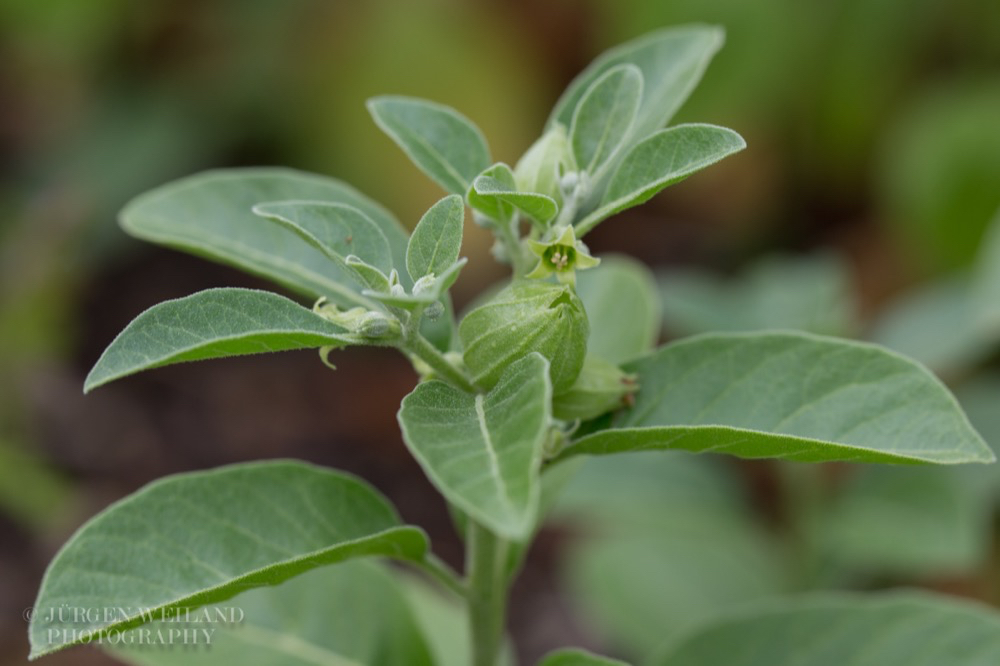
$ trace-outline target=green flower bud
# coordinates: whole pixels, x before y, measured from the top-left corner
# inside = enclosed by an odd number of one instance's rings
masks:
[[[535,281],[521,281],[510,285],[485,304],[471,311],[459,325],[459,334],[464,350],[463,358],[476,384],[485,389],[492,388],[509,365],[531,352],[539,352],[549,360],[551,378],[555,395],[571,388],[584,363],[589,326],[583,305],[571,287]]]
[[[435,301],[426,307],[423,314],[427,318],[433,321],[438,319],[443,314],[445,309],[443,305],[440,301]]]
[[[557,418],[568,421],[577,419],[588,420],[622,406],[626,396],[639,388],[633,376],[625,373],[615,365],[603,358],[592,355],[587,355],[581,371],[573,385],[565,392],[555,397],[553,401],[553,415]]]
[[[384,338],[394,333],[398,333],[398,322],[382,313],[373,311],[366,313],[358,318],[356,325],[356,329],[357,333],[369,338]]]

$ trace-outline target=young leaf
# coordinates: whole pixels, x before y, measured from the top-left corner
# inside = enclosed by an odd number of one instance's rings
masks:
[[[642,100],[638,110],[631,135],[637,140],[664,126],[684,102],[697,84],[712,57],[722,45],[725,36],[721,28],[703,25],[689,25],[660,30],[609,50],[596,59],[575,78],[560,98],[550,116],[548,126],[552,127],[557,123],[570,127],[576,110],[587,91],[595,81],[607,71],[621,64],[632,64],[640,69],[644,83]]]
[[[505,163],[498,163],[489,167],[475,178],[466,195],[466,199],[470,207],[480,212],[492,220],[502,223],[508,223],[512,220],[514,213],[514,207],[511,203],[495,196],[490,192],[486,192],[481,195],[477,189],[477,182],[492,182],[495,190],[516,192],[517,188],[512,171]]]
[[[245,666],[389,666],[440,666],[422,633],[422,619],[409,605],[405,592],[385,567],[371,561],[349,561],[334,567],[321,567],[278,585],[253,589],[221,604],[204,609],[213,622],[198,622],[199,615],[189,624],[178,626],[178,622],[155,622],[123,633],[118,648],[109,651],[116,657],[136,666],[218,666],[222,664]],[[170,650],[170,630],[188,629],[188,643],[178,638]],[[156,643],[158,630],[166,636],[166,646]],[[238,622],[227,622],[233,616]]]
[[[950,464],[994,461],[994,455],[970,424],[949,391],[925,368],[878,346],[800,333],[767,333],[701,335],[665,346],[647,357],[624,365],[623,370],[638,374],[639,389],[634,407],[619,414],[611,428],[586,435],[563,451],[562,457],[652,449],[682,449],[697,452],[713,451],[748,458],[772,457],[805,462],[841,461]]]
[[[624,256],[602,257],[602,263],[592,270],[579,272],[576,291],[585,307],[590,323],[590,334],[588,342],[588,353],[594,354],[614,363],[621,363],[651,351],[657,341],[660,327],[660,300],[652,274],[643,264]]]
[[[289,230],[263,221],[252,213],[251,208],[260,202],[292,199],[337,202],[355,207],[368,216],[384,234],[392,251],[395,265],[404,265],[407,234],[389,212],[354,189],[337,180],[287,169],[271,168],[246,168],[211,171],[181,179],[148,192],[132,200],[120,214],[121,225],[130,234],[141,239],[177,248],[240,268],[275,281],[312,298],[324,296],[341,305],[364,305],[364,301],[350,286],[351,280],[320,251]]]
[[[563,204],[560,186],[560,175],[562,171],[576,171],[575,161],[569,144],[566,126],[557,122],[551,127],[524,153],[515,166],[514,173],[517,190],[521,192],[533,192],[548,196],[559,205]]]
[[[461,247],[465,209],[462,197],[457,195],[449,195],[436,203],[424,214],[411,235],[406,252],[406,268],[414,281],[431,274],[439,276],[453,266],[458,259]]]
[[[569,137],[576,163],[580,169],[595,175],[609,162],[624,145],[636,115],[642,96],[643,80],[641,70],[632,64],[624,64],[610,69],[595,80],[589,87],[575,110],[570,128]]]
[[[468,119],[450,107],[419,99],[397,96],[381,96],[368,100],[367,107],[377,125],[396,142],[417,166],[448,192],[464,196],[475,177],[491,163],[488,147],[480,130]]]
[[[220,288],[203,291],[190,296],[157,304],[138,316],[108,346],[85,380],[85,392],[119,378],[145,370],[181,362],[248,354],[359,343],[360,339],[345,329],[284,297],[265,291],[231,288]]]
[[[170,618],[173,611],[223,601],[252,587],[274,585],[316,567],[359,556],[381,555],[420,560],[428,547],[425,534],[417,528],[403,526],[390,504],[368,485],[348,475],[293,461],[270,461],[229,466],[210,471],[176,475],[156,481],[100,513],[81,528],[54,558],[44,577],[29,630],[33,658],[107,634],[135,627],[157,618]],[[129,609],[127,613],[79,618],[58,614],[57,608],[64,607]]]
[[[511,365],[488,394],[469,394],[440,381],[423,382],[404,399],[398,417],[406,444],[433,483],[448,500],[498,534],[516,540],[524,539],[533,526],[539,500],[539,474],[543,442],[549,425],[551,392],[548,363],[540,354],[531,353]]]
[[[695,627],[686,635],[671,643],[658,658],[648,662],[657,666],[795,666],[879,666],[891,664],[947,664],[951,666],[991,666],[1000,662],[1000,615],[986,606],[925,593],[905,592],[866,597],[860,595],[832,594],[779,601],[753,606]]]
[[[354,255],[387,274],[393,267],[391,250],[385,235],[369,217],[356,208],[344,204],[310,201],[282,201],[259,203],[252,208],[255,214],[284,226],[342,266],[347,256]]]
[[[656,132],[630,149],[614,172],[597,208],[576,224],[578,235],[582,236],[604,219],[623,210],[643,203],[663,189],[745,148],[745,140],[732,130],[707,124],[680,125]]]
[[[596,655],[586,651],[578,649],[562,649],[549,653],[543,657],[537,666],[629,666],[626,662]]]
[[[498,164],[496,169],[491,168],[475,179],[469,194],[470,205],[475,206],[474,202],[484,205],[492,200],[515,207],[522,212],[543,225],[553,219],[558,212],[559,208],[555,200],[543,194],[518,191],[513,174],[505,164]],[[497,204],[492,204],[493,208],[498,208]]]

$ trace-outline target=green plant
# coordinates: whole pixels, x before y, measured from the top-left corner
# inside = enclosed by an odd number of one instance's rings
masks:
[[[495,665],[503,657],[507,590],[542,518],[576,457],[671,449],[807,462],[832,460],[943,464],[992,461],[993,455],[942,384],[921,366],[880,347],[810,334],[779,332],[698,335],[654,350],[659,308],[643,268],[624,258],[599,263],[580,240],[599,223],[744,147],[736,132],[709,125],[664,126],[692,90],[723,38],[717,28],[693,26],[658,32],[611,50],[586,69],[560,98],[541,137],[513,168],[492,161],[480,131],[452,108],[410,98],[380,97],[368,103],[374,119],[432,179],[449,192],[421,218],[410,237],[386,210],[340,181],[281,169],[220,170],[183,179],[136,198],[121,214],[122,226],[136,236],[235,265],[317,300],[312,310],[273,293],[242,289],[213,289],[155,306],[139,316],[112,342],[86,379],[85,391],[139,371],[185,361],[300,348],[318,348],[325,362],[333,349],[358,345],[392,346],[409,356],[423,380],[403,402],[398,417],[406,445],[453,510],[465,538],[467,557],[464,577],[434,556],[422,529],[402,524],[390,504],[366,483],[342,473],[288,460],[246,464],[161,479],[109,508],[83,526],[54,559],[43,581],[30,628],[32,659],[74,644],[99,642],[134,663],[437,664]],[[956,623],[981,654],[1000,655],[995,616],[951,602],[902,597],[874,605],[852,599],[812,604],[808,623],[860,622],[868,626],[914,618]],[[512,267],[512,281],[456,322],[448,293],[465,263],[460,254],[466,204],[476,222],[496,234],[495,256]],[[794,609],[777,608],[758,616],[737,615],[669,647],[656,664],[720,663],[716,658],[698,657],[701,644],[739,646],[747,627],[785,625]],[[390,557],[411,565],[461,603],[463,614],[397,570],[348,560],[367,556]],[[181,626],[214,648],[202,653],[125,649],[180,637]],[[547,656],[546,666],[620,663],[571,649]],[[210,635],[211,618],[241,623],[237,631]],[[910,649],[915,640],[897,632],[886,650]],[[467,624],[469,642],[455,641],[453,627]]]

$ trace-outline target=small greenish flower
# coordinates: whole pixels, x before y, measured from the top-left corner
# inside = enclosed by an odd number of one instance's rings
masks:
[[[587,247],[582,242],[577,240],[574,229],[572,225],[566,227],[555,241],[545,242],[527,240],[531,251],[540,258],[540,263],[525,277],[532,278],[544,278],[554,273],[561,283],[575,285],[575,271],[594,267],[599,264],[600,260],[591,256]]]

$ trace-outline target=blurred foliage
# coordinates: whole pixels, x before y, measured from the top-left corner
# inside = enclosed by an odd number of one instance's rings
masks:
[[[540,133],[546,111],[570,77],[603,48],[659,26],[691,21],[720,23],[728,40],[676,122],[696,119],[734,127],[747,138],[749,150],[593,234],[595,250],[624,250],[658,263],[666,330],[673,335],[774,325],[873,338],[916,355],[952,382],[971,418],[994,447],[999,443],[997,357],[998,250],[980,249],[981,237],[1000,201],[1000,4],[991,0],[845,0],[834,3],[722,0],[459,1],[183,0],[0,0],[0,377],[0,512],[40,531],[53,529],[81,491],[74,478],[85,473],[66,460],[46,461],[46,451],[71,449],[46,441],[38,422],[41,402],[67,399],[43,394],[36,377],[53,372],[79,384],[93,358],[83,358],[83,339],[96,323],[82,305],[107,275],[134,275],[149,251],[129,241],[111,222],[128,197],[165,181],[212,165],[281,164],[340,176],[384,203],[409,227],[440,194],[375,127],[362,104],[371,94],[396,93],[428,97],[456,107],[483,128],[496,158],[509,162]],[[606,622],[609,641],[646,648],[659,638],[641,623],[704,585],[700,608],[796,586],[924,580],[968,573],[985,558],[990,503],[1000,495],[996,470],[949,470],[933,475],[903,470],[781,471],[720,465],[715,460],[667,457],[661,468],[643,459],[608,474],[663,474],[677,484],[602,482],[585,469],[581,489],[649,502],[640,520],[658,520],[687,537],[644,545],[627,537],[628,526],[595,520],[591,527],[621,536],[618,547],[604,541],[570,567],[610,600],[606,608],[584,605]],[[600,577],[602,557],[644,557],[621,586]],[[501,273],[462,274],[458,303]],[[488,237],[469,224],[463,254],[486,254]],[[772,507],[772,493],[795,496],[802,511],[790,516]],[[732,569],[757,571],[758,583],[729,588]],[[910,549],[906,562],[894,545],[918,541],[941,549]],[[628,622],[610,617],[621,602],[638,609]],[[757,256],[804,252],[808,255],[757,263]],[[878,505],[880,520],[864,525],[851,516],[871,513]],[[774,570],[775,561],[796,563],[787,579]],[[653,567],[663,577],[637,588]],[[919,510],[933,496],[938,511]],[[723,481],[729,490],[705,500]],[[708,557],[696,544],[715,544]],[[693,489],[684,479],[708,479]]]

